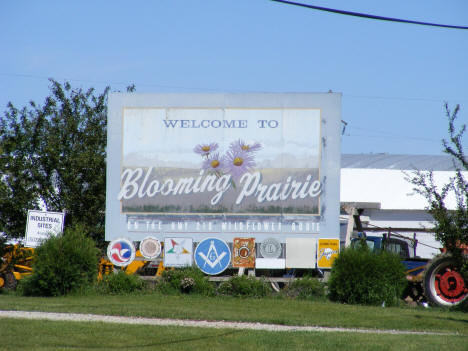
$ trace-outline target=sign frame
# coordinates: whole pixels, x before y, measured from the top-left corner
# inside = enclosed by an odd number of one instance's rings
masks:
[[[223,93],[179,94],[181,93],[158,94],[110,93],[108,103],[108,143],[106,205],[106,240],[124,236],[138,242],[150,235],[163,242],[165,237],[191,237],[195,243],[207,237],[219,237],[229,243],[236,237],[253,237],[257,243],[269,237],[274,237],[284,245],[287,237],[308,238],[339,238],[341,134],[341,93],[243,93],[237,94]],[[189,211],[171,212],[153,212],[149,213],[126,211],[119,196],[122,192],[123,173],[127,167],[124,162],[125,139],[128,135],[127,120],[130,112],[135,116],[141,115],[149,116],[155,111],[163,110],[171,119],[171,113],[179,114],[187,112],[190,120],[191,110],[194,114],[206,111],[239,111],[255,115],[258,110],[259,114],[271,111],[319,111],[320,119],[320,134],[316,136],[319,147],[319,180],[322,186],[318,201],[318,211],[311,213],[243,213],[219,212],[193,213]],[[153,131],[150,131],[156,139],[161,136]],[[142,174],[141,181],[145,180]]]

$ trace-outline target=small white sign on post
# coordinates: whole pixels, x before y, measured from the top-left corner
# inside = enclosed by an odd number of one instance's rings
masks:
[[[64,213],[58,212],[50,212],[44,211],[28,210],[25,241],[25,247],[36,247],[40,245],[42,241],[53,235],[55,236],[63,231],[64,221]]]

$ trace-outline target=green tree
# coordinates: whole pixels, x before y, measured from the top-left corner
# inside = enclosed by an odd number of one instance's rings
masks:
[[[416,171],[407,179],[415,186],[414,190],[426,198],[429,204],[428,211],[434,219],[435,223],[434,231],[436,239],[440,241],[444,246],[450,252],[458,259],[462,260],[460,244],[468,244],[468,183],[463,172],[468,172],[468,160],[465,154],[463,146],[463,139],[466,128],[465,124],[456,127],[457,117],[461,107],[458,104],[452,112],[446,103],[445,105],[446,114],[448,121],[448,128],[449,138],[442,141],[443,145],[443,151],[452,157],[455,170],[455,175],[450,179],[449,183],[440,188],[437,187],[432,172]],[[456,201],[456,208],[452,210],[447,209],[447,199],[450,194],[454,194]]]
[[[96,95],[94,89],[85,90],[73,89],[69,83],[62,84],[51,79],[50,93],[42,106],[32,102],[26,107],[18,109],[10,103],[0,122],[0,171],[2,175],[0,186],[0,229],[10,237],[20,237],[24,235],[28,209],[37,209],[42,206],[49,211],[62,211],[66,213],[64,226],[69,227],[78,223],[84,226],[91,237],[99,242],[104,240],[105,199],[107,93],[109,88]]]

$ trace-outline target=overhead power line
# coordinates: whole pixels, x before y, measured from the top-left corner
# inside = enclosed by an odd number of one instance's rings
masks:
[[[92,84],[115,85],[121,85],[128,86],[133,83],[128,82],[106,81],[91,80],[79,79],[63,77],[51,77],[36,75],[28,74],[6,73],[1,73],[0,71],[0,76],[5,76],[16,77],[37,79],[44,80],[48,80],[52,79],[72,82],[76,82]],[[142,86],[145,87],[153,87],[165,89],[193,90],[218,92],[222,91],[221,89],[209,88],[194,87],[180,86],[175,86],[156,84],[139,83],[136,84],[137,88]],[[239,92],[244,92],[243,90],[239,90]]]
[[[429,26],[446,28],[457,29],[463,29],[467,30],[468,28],[467,26],[460,26],[439,24],[433,23],[408,20],[388,17],[372,15],[363,13],[340,10],[311,5],[307,4],[289,1],[281,0],[270,0],[272,1],[302,7],[328,12],[345,15],[378,20],[403,23]]]
[[[90,80],[78,78],[56,77],[30,74],[12,73],[6,73],[0,72],[0,76],[22,78],[43,80],[48,81],[52,78],[59,81],[65,81],[92,84],[99,84],[107,86],[111,86],[120,85],[126,87],[134,83],[137,89],[141,87],[148,87],[174,90],[179,91],[191,90],[203,92],[214,92],[225,93],[229,92],[234,93],[263,93],[284,92],[282,91],[258,90],[234,89],[230,88],[197,87],[166,85],[158,83],[149,83],[134,81],[123,82],[121,81],[108,81]],[[387,96],[363,95],[348,94],[346,91],[342,92],[344,98],[380,100],[421,101],[443,103],[448,100],[451,101],[468,101],[468,98],[454,97],[446,97],[438,99],[434,98],[417,97]]]

